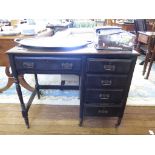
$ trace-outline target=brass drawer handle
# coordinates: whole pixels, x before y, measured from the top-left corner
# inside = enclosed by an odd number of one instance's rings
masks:
[[[23,67],[27,69],[31,69],[34,68],[34,63],[32,62],[23,62]]]
[[[73,64],[71,63],[62,63],[61,65],[62,69],[72,70],[71,69],[73,68]]]
[[[104,70],[109,71],[115,71],[115,67],[116,69],[115,65],[104,65]]]
[[[110,80],[101,80],[101,85],[104,86],[108,86],[112,85],[112,81]]]
[[[106,100],[110,98],[110,94],[99,94],[99,98],[102,100]]]
[[[98,113],[107,114],[108,114],[108,110],[101,109],[103,110],[98,110]]]

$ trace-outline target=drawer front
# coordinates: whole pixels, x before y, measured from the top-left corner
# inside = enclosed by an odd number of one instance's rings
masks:
[[[79,58],[70,58],[52,57],[15,57],[16,67],[18,71],[22,71],[22,70],[30,72],[33,71],[53,71],[60,72],[58,71],[65,72],[69,72],[74,71],[72,72],[80,71],[81,67],[81,59]]]
[[[100,104],[98,105],[114,104],[116,105],[120,104],[123,97],[123,90],[87,90],[86,93],[85,100],[87,104],[97,104],[95,105]]]
[[[133,60],[127,59],[103,59],[91,58],[87,60],[87,72],[98,73],[127,73],[129,72],[132,61]]]
[[[122,112],[122,108],[118,107],[86,107],[84,112],[86,116],[120,116]]]
[[[87,74],[86,87],[89,88],[124,88],[126,86],[128,78],[127,79],[127,75],[109,75],[111,74],[107,75],[99,75]]]

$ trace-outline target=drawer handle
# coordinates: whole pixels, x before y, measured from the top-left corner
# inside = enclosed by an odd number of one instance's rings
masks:
[[[115,65],[104,65],[104,70],[109,71],[115,71]]]
[[[34,68],[34,63],[32,62],[23,62],[23,67],[27,69],[31,69]]]
[[[62,63],[61,65],[62,69],[72,70],[71,69],[73,68],[73,64],[71,63]]]
[[[101,85],[104,86],[108,86],[112,85],[112,81],[110,80],[101,80]]]
[[[107,114],[108,114],[108,110],[101,109],[103,110],[98,110],[98,113]]]
[[[99,94],[99,98],[103,100],[106,100],[110,98],[110,94]]]

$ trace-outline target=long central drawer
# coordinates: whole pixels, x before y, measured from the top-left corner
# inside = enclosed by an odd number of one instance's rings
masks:
[[[31,73],[39,71],[48,71],[69,73],[72,72],[76,72],[80,71],[81,67],[81,59],[79,58],[73,58],[51,57],[26,57],[16,56],[15,58],[15,62],[16,68],[18,72],[23,72],[23,69],[25,73]]]

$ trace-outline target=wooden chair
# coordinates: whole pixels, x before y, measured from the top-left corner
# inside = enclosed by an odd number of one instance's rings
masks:
[[[135,19],[134,22],[135,32],[136,34],[140,31],[146,32],[147,30],[147,28],[146,19]]]
[[[135,19],[134,21],[134,25],[136,37],[135,43],[136,49],[139,53],[146,55],[147,49],[148,51],[147,47],[148,49],[147,43],[149,42],[145,41],[145,42],[138,38],[141,38],[140,34],[141,36],[140,32],[145,32],[147,31],[147,27],[146,20],[144,19]],[[142,65],[144,64],[144,61],[143,61],[139,64]]]

